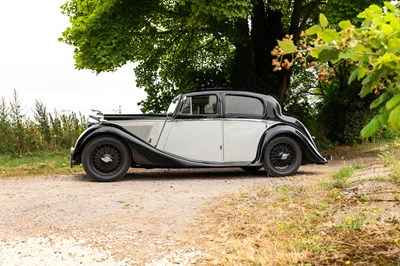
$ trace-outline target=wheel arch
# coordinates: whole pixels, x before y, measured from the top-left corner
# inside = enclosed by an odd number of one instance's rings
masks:
[[[98,126],[90,131],[85,132],[80,138],[77,142],[74,152],[72,156],[74,160],[75,164],[80,164],[82,161],[82,157],[83,151],[88,144],[93,140],[99,137],[112,137],[116,139],[126,146],[130,156],[131,166],[135,165],[134,164],[133,151],[131,147],[122,134],[128,134],[120,131],[122,130],[117,128],[107,126],[107,127]]]
[[[298,143],[301,149],[302,155],[302,164],[313,162],[319,162],[320,160],[315,152],[317,153],[316,148],[313,144],[312,140],[308,140],[306,136],[301,132],[295,128],[289,125],[285,124],[279,124],[269,128],[265,131],[264,136],[260,144],[258,155],[258,161],[264,161],[264,155],[267,145],[274,139],[280,137],[287,137],[291,138]],[[324,159],[321,157],[322,161]]]

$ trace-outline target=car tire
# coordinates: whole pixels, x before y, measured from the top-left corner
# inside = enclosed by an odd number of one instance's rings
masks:
[[[295,174],[300,166],[302,161],[302,152],[300,147],[298,143],[293,139],[285,136],[281,136],[273,139],[268,144],[265,150],[264,157],[264,167],[268,174],[274,176],[286,176]]]
[[[82,154],[82,162],[85,172],[92,178],[97,181],[108,182],[117,180],[123,177],[129,169],[131,162],[131,155],[126,145],[119,140],[113,137],[97,137],[88,143],[85,147]]]
[[[247,172],[257,172],[260,168],[261,170],[262,166],[244,166],[246,167],[241,167],[241,169]]]

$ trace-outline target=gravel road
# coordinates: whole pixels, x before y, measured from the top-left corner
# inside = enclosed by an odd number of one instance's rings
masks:
[[[178,265],[185,265],[190,258],[190,252],[186,251],[172,262],[165,257],[177,251],[178,241],[186,238],[189,230],[195,230],[188,225],[202,206],[213,199],[245,187],[262,186],[290,185],[305,180],[310,176],[317,177],[333,171],[339,167],[340,163],[331,163],[327,165],[301,166],[299,174],[292,177],[280,178],[267,178],[263,170],[253,173],[248,173],[238,169],[137,170],[131,172],[121,181],[110,183],[100,183],[92,182],[85,175],[69,176],[38,177],[27,179],[8,179],[0,181],[0,265]]]

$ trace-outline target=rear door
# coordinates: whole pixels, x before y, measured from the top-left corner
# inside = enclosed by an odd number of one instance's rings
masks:
[[[223,132],[224,162],[250,162],[254,160],[256,156],[259,143],[262,136],[267,128],[267,121],[262,119],[266,111],[265,104],[261,99],[254,97],[239,95],[232,95],[228,94],[224,96],[224,111]]]

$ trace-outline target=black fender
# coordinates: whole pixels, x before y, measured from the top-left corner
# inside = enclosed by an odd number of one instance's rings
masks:
[[[263,135],[260,141],[256,161],[260,162],[264,159],[263,157],[267,146],[269,142],[275,138],[280,136],[284,136],[291,137],[298,142],[301,147],[303,155],[303,164],[311,163],[324,164],[328,161],[321,155],[317,149],[313,140],[309,134],[305,131],[292,126],[287,124],[279,123],[268,128]]]

